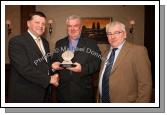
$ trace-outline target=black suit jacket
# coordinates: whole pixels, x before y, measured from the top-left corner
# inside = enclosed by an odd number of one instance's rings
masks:
[[[77,47],[77,48],[74,54],[74,58],[72,60],[73,63],[76,62],[80,63],[82,67],[82,69],[81,73],[78,73],[70,71],[65,69],[60,71],[59,72],[60,79],[58,88],[57,89],[57,94],[58,102],[72,102],[76,103],[89,102],[94,102],[93,89],[91,82],[91,79],[94,73],[97,71],[101,61],[100,56],[100,51],[95,41],[91,39],[83,38],[81,37],[79,40]],[[61,56],[62,54],[68,47],[69,41],[67,36],[66,38],[59,40],[56,44],[56,48],[55,52],[53,56],[53,61],[57,61],[62,62],[63,60]]]
[[[42,56],[42,54],[39,49],[34,40],[28,32],[27,32],[22,35],[11,38],[9,42],[9,55],[11,66],[11,73],[9,91],[9,102],[17,102],[21,103],[21,102],[25,103],[44,102],[45,97],[45,93],[46,95],[49,84],[50,78],[48,75],[49,63],[49,59],[46,63],[46,61]],[[49,45],[47,41],[46,41],[43,37],[42,40],[46,54],[49,53]]]

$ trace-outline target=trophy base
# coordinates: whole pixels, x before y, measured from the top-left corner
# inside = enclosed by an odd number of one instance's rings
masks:
[[[77,65],[73,64],[60,64],[60,67],[65,68],[75,67]]]

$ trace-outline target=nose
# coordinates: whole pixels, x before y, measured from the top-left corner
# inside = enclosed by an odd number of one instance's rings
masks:
[[[46,26],[44,25],[46,24],[41,23],[39,23],[39,25],[41,28]]]
[[[115,35],[114,34],[110,34],[109,36],[108,34],[108,38],[115,38]]]
[[[75,30],[75,27],[73,26],[71,26],[71,30]]]

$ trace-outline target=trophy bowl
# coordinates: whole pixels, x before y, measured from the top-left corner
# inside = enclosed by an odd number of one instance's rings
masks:
[[[67,68],[71,67],[75,67],[76,65],[72,63],[71,59],[74,57],[74,53],[71,51],[68,50],[66,51],[62,54],[62,57],[64,61],[60,64],[60,67]]]

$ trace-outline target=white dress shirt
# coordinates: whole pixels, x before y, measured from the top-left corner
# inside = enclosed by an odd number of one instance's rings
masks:
[[[44,57],[46,53],[44,47],[42,40],[40,37],[38,38],[34,35],[28,30],[29,33],[35,41],[37,43],[37,39],[40,39],[40,43],[39,41],[40,45],[41,48],[39,48],[40,50]],[[37,45],[38,45],[39,44],[37,44]],[[43,51],[41,51],[41,50],[42,50]]]
[[[107,61],[109,58],[113,48],[111,47],[110,46],[110,50],[105,61],[102,71],[100,76],[99,83],[99,90],[101,96],[102,94],[102,81],[104,72],[108,61]],[[115,56],[114,61],[112,67],[113,67],[116,60],[118,56],[120,51],[121,51],[122,47],[125,42],[125,41],[116,48],[118,48],[115,52]]]

